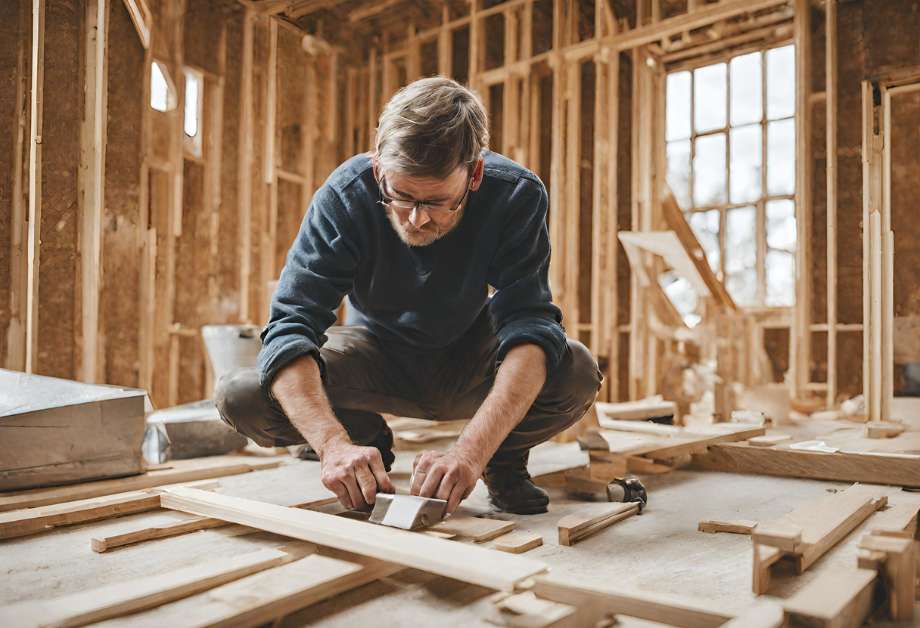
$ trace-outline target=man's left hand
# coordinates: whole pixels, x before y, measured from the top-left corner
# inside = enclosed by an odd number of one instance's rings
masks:
[[[451,514],[463,499],[469,496],[483,472],[483,465],[460,452],[452,449],[446,452],[436,451],[426,451],[419,454],[414,463],[411,488],[411,494],[426,497],[432,497],[448,501],[446,513]]]

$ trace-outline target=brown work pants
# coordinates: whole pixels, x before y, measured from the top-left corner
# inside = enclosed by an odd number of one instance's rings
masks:
[[[441,350],[425,351],[385,342],[361,326],[334,326],[327,331],[328,340],[320,351],[326,366],[323,386],[335,413],[355,444],[372,444],[388,429],[380,413],[431,420],[469,419],[475,414],[492,387],[496,371],[497,340],[488,318],[484,315],[459,341]],[[569,350],[557,367],[548,373],[546,382],[527,414],[505,439],[491,460],[493,464],[510,463],[525,457],[530,448],[550,438],[579,420],[594,401],[602,378],[594,359],[582,343],[569,339]],[[262,390],[256,368],[243,368],[224,376],[218,383],[215,399],[222,419],[239,432],[263,446],[287,446],[305,443],[305,439],[291,423],[278,403]]]

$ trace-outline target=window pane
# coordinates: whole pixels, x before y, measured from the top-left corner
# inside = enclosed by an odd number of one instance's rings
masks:
[[[711,267],[715,273],[720,273],[720,246],[719,242],[720,216],[719,209],[702,212],[693,212],[688,215],[688,221],[704,251]]]
[[[765,261],[766,279],[766,305],[771,306],[790,306],[794,304],[794,258],[792,254],[782,251],[768,250]]]
[[[667,143],[668,174],[667,182],[681,208],[691,208],[690,193],[690,140],[685,140]]]
[[[733,298],[741,305],[751,305],[756,302],[757,294],[756,259],[756,210],[753,206],[727,210],[726,221],[726,240],[725,257],[726,285]]]
[[[726,127],[726,77],[727,67],[725,63],[721,63],[694,70],[694,92],[695,130],[699,132]]]
[[[739,125],[759,121],[762,116],[762,91],[761,52],[755,52],[732,59],[730,64],[731,78],[731,125]]]
[[[659,283],[669,299],[678,311],[686,324],[692,328],[701,322],[701,317],[698,311],[699,296],[688,280],[672,271],[667,271],[659,275]]]
[[[767,83],[767,116],[770,120],[794,115],[795,109],[795,61],[794,46],[791,45],[773,49],[766,52]]]
[[[796,244],[796,235],[795,206],[794,202],[790,200],[777,200],[768,202],[766,206],[767,236],[767,244],[769,248],[794,252]]]
[[[200,105],[199,101],[200,95],[200,88],[201,78],[194,73],[186,71],[185,99],[184,130],[186,135],[190,137],[194,137],[198,134]]]
[[[166,112],[169,108],[169,87],[162,68],[158,62],[154,61],[151,65],[151,79],[150,106],[157,111]]]
[[[693,164],[694,170],[694,206],[701,207],[724,203],[726,199],[726,189],[725,134],[721,133],[696,139],[696,150]]]
[[[667,123],[666,128],[666,137],[667,141],[689,138],[691,134],[690,106],[691,102],[691,76],[690,71],[668,74],[666,90],[667,95],[666,112]]]
[[[731,203],[738,203],[755,201],[761,196],[761,148],[762,130],[759,124],[731,129]]]
[[[767,132],[768,148],[767,181],[769,194],[791,194],[795,192],[795,128],[793,118],[782,121],[769,123]]]

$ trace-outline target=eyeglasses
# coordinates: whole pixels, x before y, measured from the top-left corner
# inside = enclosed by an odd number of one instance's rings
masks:
[[[378,180],[378,184],[381,194],[381,199],[377,202],[385,207],[397,210],[401,212],[410,212],[416,209],[424,209],[428,214],[447,215],[453,214],[461,208],[469,193],[473,175],[472,171],[468,177],[466,184],[464,193],[456,203],[433,203],[404,199],[398,199],[393,197],[389,194],[384,175]]]

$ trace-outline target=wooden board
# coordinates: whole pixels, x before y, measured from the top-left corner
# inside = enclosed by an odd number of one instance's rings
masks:
[[[433,531],[471,539],[477,542],[484,542],[505,534],[509,532],[516,527],[516,522],[477,517],[466,514],[456,514],[428,529]]]
[[[598,430],[598,434],[608,443],[609,452],[592,451],[591,456],[600,459],[611,459],[621,455],[642,456],[658,460],[673,458],[696,453],[703,453],[711,446],[716,444],[744,440],[764,434],[765,430],[762,426],[746,426],[742,424],[716,424],[705,428],[703,426],[695,427],[693,431],[682,429],[669,435],[662,432],[657,436],[605,430]],[[668,426],[653,426],[655,429]]]
[[[497,550],[517,554],[522,553],[543,545],[543,538],[540,534],[526,531],[515,531],[498,537],[494,542],[492,547]]]
[[[732,520],[728,521],[714,520],[704,520],[699,522],[697,531],[709,533],[720,533],[718,532],[749,535],[757,525],[757,521],[745,520]]]
[[[517,583],[546,569],[543,563],[517,556],[513,556],[466,544],[461,544],[420,534],[310,511],[283,507],[242,498],[219,495],[193,489],[177,488],[164,491],[161,503],[164,507],[217,518],[395,563],[495,589],[512,590]]]
[[[0,495],[0,512],[25,508],[29,508],[132,491],[173,484],[245,473],[256,470],[274,468],[284,463],[286,459],[282,457],[266,459],[248,456],[215,456],[204,459],[170,461],[168,468],[153,470],[141,475],[117,479],[104,480],[64,487],[13,492]]]
[[[638,513],[640,505],[631,502],[614,504],[600,512],[594,509],[568,515],[559,520],[558,526],[559,544],[568,546],[615,523]]]
[[[288,562],[294,558],[305,555],[311,548],[310,544],[302,543],[295,547],[295,554],[273,549],[265,549],[237,556],[215,559],[206,563],[176,570],[168,573],[145,577],[88,590],[49,600],[28,601],[0,608],[0,624],[8,627],[46,625],[77,626],[104,620],[176,600],[227,582]]]
[[[205,592],[116,621],[100,624],[100,626],[119,626],[128,621],[131,626],[157,628],[164,626],[254,626],[268,623],[318,602],[392,574],[403,568],[395,564],[333,551],[331,555],[314,554],[211,589]]]
[[[840,481],[875,483],[912,487],[920,487],[920,466],[917,459],[886,456],[867,453],[827,453],[790,449],[779,447],[768,448],[754,447],[738,443],[719,443],[709,447],[705,454],[694,455],[692,466],[697,469]]]
[[[116,548],[151,540],[166,538],[201,530],[229,525],[226,521],[208,517],[195,517],[190,519],[152,527],[145,527],[119,534],[105,537],[95,537],[91,539],[91,547],[94,552],[101,553]],[[327,505],[338,501],[336,497],[326,497],[295,505],[294,507],[305,508],[312,508]],[[159,498],[156,505],[159,507]]]
[[[839,569],[826,572],[798,591],[783,604],[787,620],[813,626],[832,628],[855,628],[863,625],[870,612],[873,587],[877,576],[874,571],[854,567],[853,569]]]
[[[732,617],[727,614],[712,610],[712,605],[699,601],[617,587],[598,582],[586,583],[583,579],[577,580],[557,575],[536,576],[532,590],[538,597],[594,611],[594,616],[586,618],[592,623],[581,622],[577,625],[590,625],[606,613],[619,614],[661,623],[689,628],[713,628],[722,625]]]
[[[779,434],[777,435],[764,435],[748,439],[748,443],[750,446],[763,447],[770,447],[791,440],[791,435]]]
[[[911,503],[890,503],[887,509],[877,513],[870,518],[868,525],[869,533],[875,535],[914,538],[917,530],[917,519],[920,503],[915,502]]]
[[[676,402],[650,399],[636,401],[616,403],[596,402],[595,406],[599,420],[607,419],[630,420],[646,420],[653,417],[672,416],[677,415],[677,407]]]

